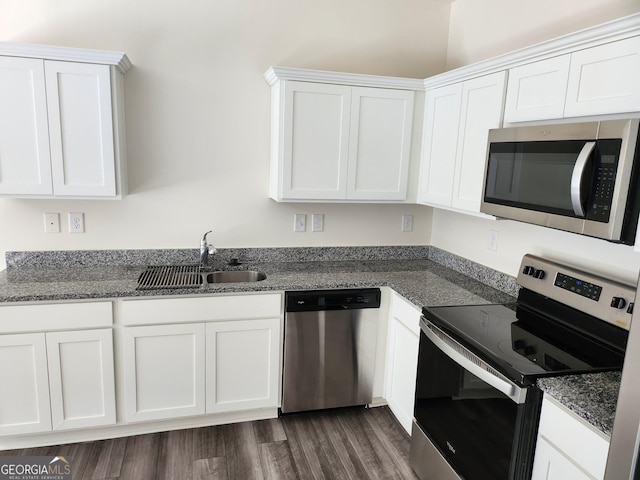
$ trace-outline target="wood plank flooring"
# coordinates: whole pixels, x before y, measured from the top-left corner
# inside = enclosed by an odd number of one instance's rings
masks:
[[[295,479],[300,480],[341,479],[417,479],[409,466],[409,437],[397,422],[387,407],[366,409],[362,407],[286,415],[276,419],[158,433],[84,443],[0,452],[0,455],[46,456],[53,455],[72,457],[73,476],[74,480],[246,480]]]

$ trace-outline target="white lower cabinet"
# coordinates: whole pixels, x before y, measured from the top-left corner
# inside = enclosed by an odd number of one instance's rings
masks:
[[[264,319],[209,323],[206,327],[207,370],[206,375],[206,413],[216,413],[269,407],[278,408],[280,364],[280,318]]]
[[[45,432],[51,430],[51,420],[47,368],[45,333],[0,335],[0,435],[13,435],[30,433]]]
[[[282,297],[280,293],[214,296],[209,297],[125,300],[120,310],[123,327],[123,363],[125,410],[125,420],[129,423],[266,408],[277,409],[279,399],[281,353]]]
[[[542,408],[532,475],[532,480],[586,480],[603,479],[605,470],[609,446],[609,437],[604,434],[565,407],[545,395]]]
[[[410,303],[394,292],[392,292],[388,327],[385,396],[390,409],[406,431],[410,434],[414,408],[416,376],[420,327],[419,323],[421,312],[419,308]]]
[[[49,374],[52,425],[54,430],[58,430],[113,425],[116,421],[113,340],[111,329],[100,329],[96,330],[55,332],[46,333],[46,339]]]
[[[161,325],[133,327],[124,329],[124,362],[125,390],[127,394],[125,416],[128,422],[156,420],[204,414],[205,387],[205,324],[182,324],[180,325]]]
[[[29,305],[0,305],[0,436],[42,433],[53,431],[111,425],[116,424],[116,414],[112,325],[112,302],[89,302]],[[74,330],[80,325],[93,328],[89,330]],[[68,330],[50,331],[54,328]]]
[[[108,425],[115,424],[115,394],[112,334],[111,329],[21,334],[0,336],[0,435],[12,435]]]

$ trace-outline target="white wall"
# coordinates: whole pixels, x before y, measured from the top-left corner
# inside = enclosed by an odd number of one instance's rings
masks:
[[[447,63],[447,68],[451,69],[466,65],[599,24],[625,16],[640,12],[640,0],[538,0],[534,1],[516,0],[455,0],[451,5],[451,11]]]
[[[533,2],[517,0],[457,0],[452,3],[447,68],[453,68],[472,63],[631,14],[640,12],[640,2],[636,0],[540,0]],[[633,248],[547,228],[505,220],[493,221],[436,209],[433,219],[431,244],[511,275],[516,275],[523,254],[532,253],[579,265],[588,266],[596,271],[636,283],[640,266],[640,255],[633,252]],[[499,238],[497,252],[486,249],[490,230],[498,230]]]
[[[431,0],[405,0],[400,3],[387,0],[326,0],[319,2],[300,0],[192,0],[185,2],[170,0],[7,0],[0,9],[0,40],[121,51],[126,52],[135,67],[125,75],[127,151],[130,195],[121,201],[52,201],[0,199],[0,268],[4,267],[4,251],[12,250],[103,249],[136,248],[196,248],[203,231],[214,229],[211,239],[219,247],[270,246],[426,244],[430,236],[431,208],[415,206],[277,204],[268,198],[269,126],[269,87],[261,76],[271,65],[422,78],[444,70],[448,33],[449,3]],[[325,233],[292,233],[294,213],[325,213]],[[65,234],[68,212],[85,212],[86,234]],[[61,212],[63,234],[44,234],[43,212]],[[401,214],[415,215],[414,232],[401,233]]]
[[[433,215],[431,244],[445,250],[480,263],[513,276],[517,275],[523,254],[530,253],[585,268],[595,273],[620,279],[633,284],[637,282],[640,265],[640,254],[634,253],[633,247],[613,243],[580,235],[508,220],[492,220],[436,209]],[[498,232],[497,252],[488,248],[489,234],[493,230]]]

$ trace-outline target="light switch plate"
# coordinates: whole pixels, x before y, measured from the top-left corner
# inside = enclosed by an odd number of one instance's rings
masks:
[[[413,229],[413,215],[403,215],[402,218],[402,222],[401,231],[404,232],[411,232]]]
[[[294,219],[294,232],[305,232],[306,230],[306,214],[295,214]]]

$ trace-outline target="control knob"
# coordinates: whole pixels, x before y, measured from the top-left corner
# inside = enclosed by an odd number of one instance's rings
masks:
[[[533,275],[534,271],[535,273],[535,268],[532,266],[525,266],[523,270],[523,274],[528,275]]]
[[[534,278],[539,279],[544,279],[545,275],[545,271],[541,269],[536,269],[533,274]]]
[[[626,306],[626,302],[624,298],[620,297],[613,297],[611,303],[611,307],[618,309],[622,309]]]

